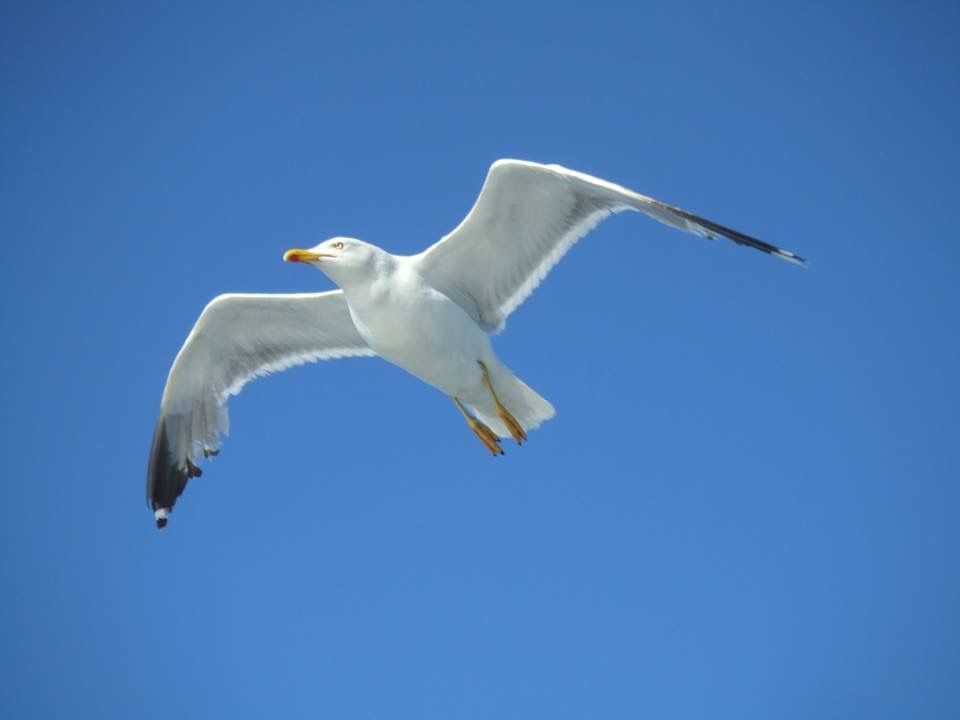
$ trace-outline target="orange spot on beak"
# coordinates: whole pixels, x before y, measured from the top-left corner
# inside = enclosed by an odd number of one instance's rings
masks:
[[[314,262],[325,257],[333,257],[327,254],[314,252],[310,250],[298,249],[291,249],[286,251],[282,259],[287,262]]]

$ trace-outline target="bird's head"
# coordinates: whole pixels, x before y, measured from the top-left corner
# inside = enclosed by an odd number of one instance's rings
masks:
[[[308,263],[325,273],[332,280],[342,287],[350,282],[368,277],[375,267],[378,258],[386,254],[380,248],[357,239],[345,237],[333,237],[309,249],[289,249],[283,256],[284,261]]]

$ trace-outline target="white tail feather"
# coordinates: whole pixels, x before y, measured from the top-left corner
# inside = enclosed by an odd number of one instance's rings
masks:
[[[555,415],[555,410],[551,403],[537,393],[504,367],[492,369],[491,379],[498,397],[505,408],[509,411],[525,430],[529,431],[535,429]],[[510,437],[509,431],[497,413],[491,397],[487,402],[477,403],[470,406],[477,418],[486,424],[500,437]]]

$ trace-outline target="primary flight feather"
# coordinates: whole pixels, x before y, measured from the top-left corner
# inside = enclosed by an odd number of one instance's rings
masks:
[[[610,182],[558,166],[499,159],[491,167],[475,205],[457,228],[425,251],[415,256],[396,256],[362,240],[334,237],[308,250],[287,250],[284,260],[312,264],[341,288],[331,292],[281,295],[231,294],[218,296],[204,309],[173,363],[165,386],[148,465],[147,496],[158,526],[165,527],[170,512],[191,477],[200,475],[199,462],[218,452],[220,435],[228,431],[227,401],[251,379],[303,363],[348,356],[379,355],[452,397],[472,430],[491,453],[501,455],[500,437],[524,441],[528,432],[555,414],[552,405],[515,376],[494,354],[488,333],[501,331],[507,318],[531,293],[569,248],[607,216],[627,209],[642,212],[659,221],[709,239],[722,237],[802,266],[806,262],[797,255]]]

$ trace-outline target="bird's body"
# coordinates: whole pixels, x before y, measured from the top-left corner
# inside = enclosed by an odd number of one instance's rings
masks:
[[[461,306],[432,286],[422,271],[422,256],[395,256],[377,247],[352,238],[344,240],[368,251],[375,259],[356,273],[339,278],[351,318],[359,334],[373,352],[449,396],[458,398],[500,437],[510,434],[497,414],[483,380],[478,363],[484,364],[500,394],[513,400],[514,413],[527,430],[534,428],[555,412],[550,404],[538,396],[539,402],[528,396],[532,391],[496,358],[489,336]]]
[[[389,256],[384,273],[372,283],[361,282],[345,288],[344,293],[351,316],[361,336],[378,355],[449,395],[457,395],[466,389],[464,367],[468,364],[476,365],[476,358],[488,359],[492,353],[489,337],[466,313],[461,307],[426,283],[417,268],[414,258]]]
[[[216,453],[220,435],[228,430],[226,402],[252,378],[313,360],[357,355],[378,355],[451,397],[483,444],[494,454],[501,454],[500,438],[511,436],[521,443],[527,432],[555,414],[552,405],[522,382],[495,356],[489,333],[502,330],[507,316],[527,297],[573,243],[611,213],[635,209],[668,224],[712,239],[720,236],[801,265],[804,260],[777,247],[608,182],[557,166],[505,160],[494,163],[474,208],[454,231],[419,255],[398,256],[358,239],[336,237],[307,250],[288,250],[285,260],[312,264],[329,276],[341,289],[329,292],[293,295],[223,295],[206,307],[174,362],[164,392],[148,470],[147,494],[160,528],[189,479],[201,474],[197,462]]]

